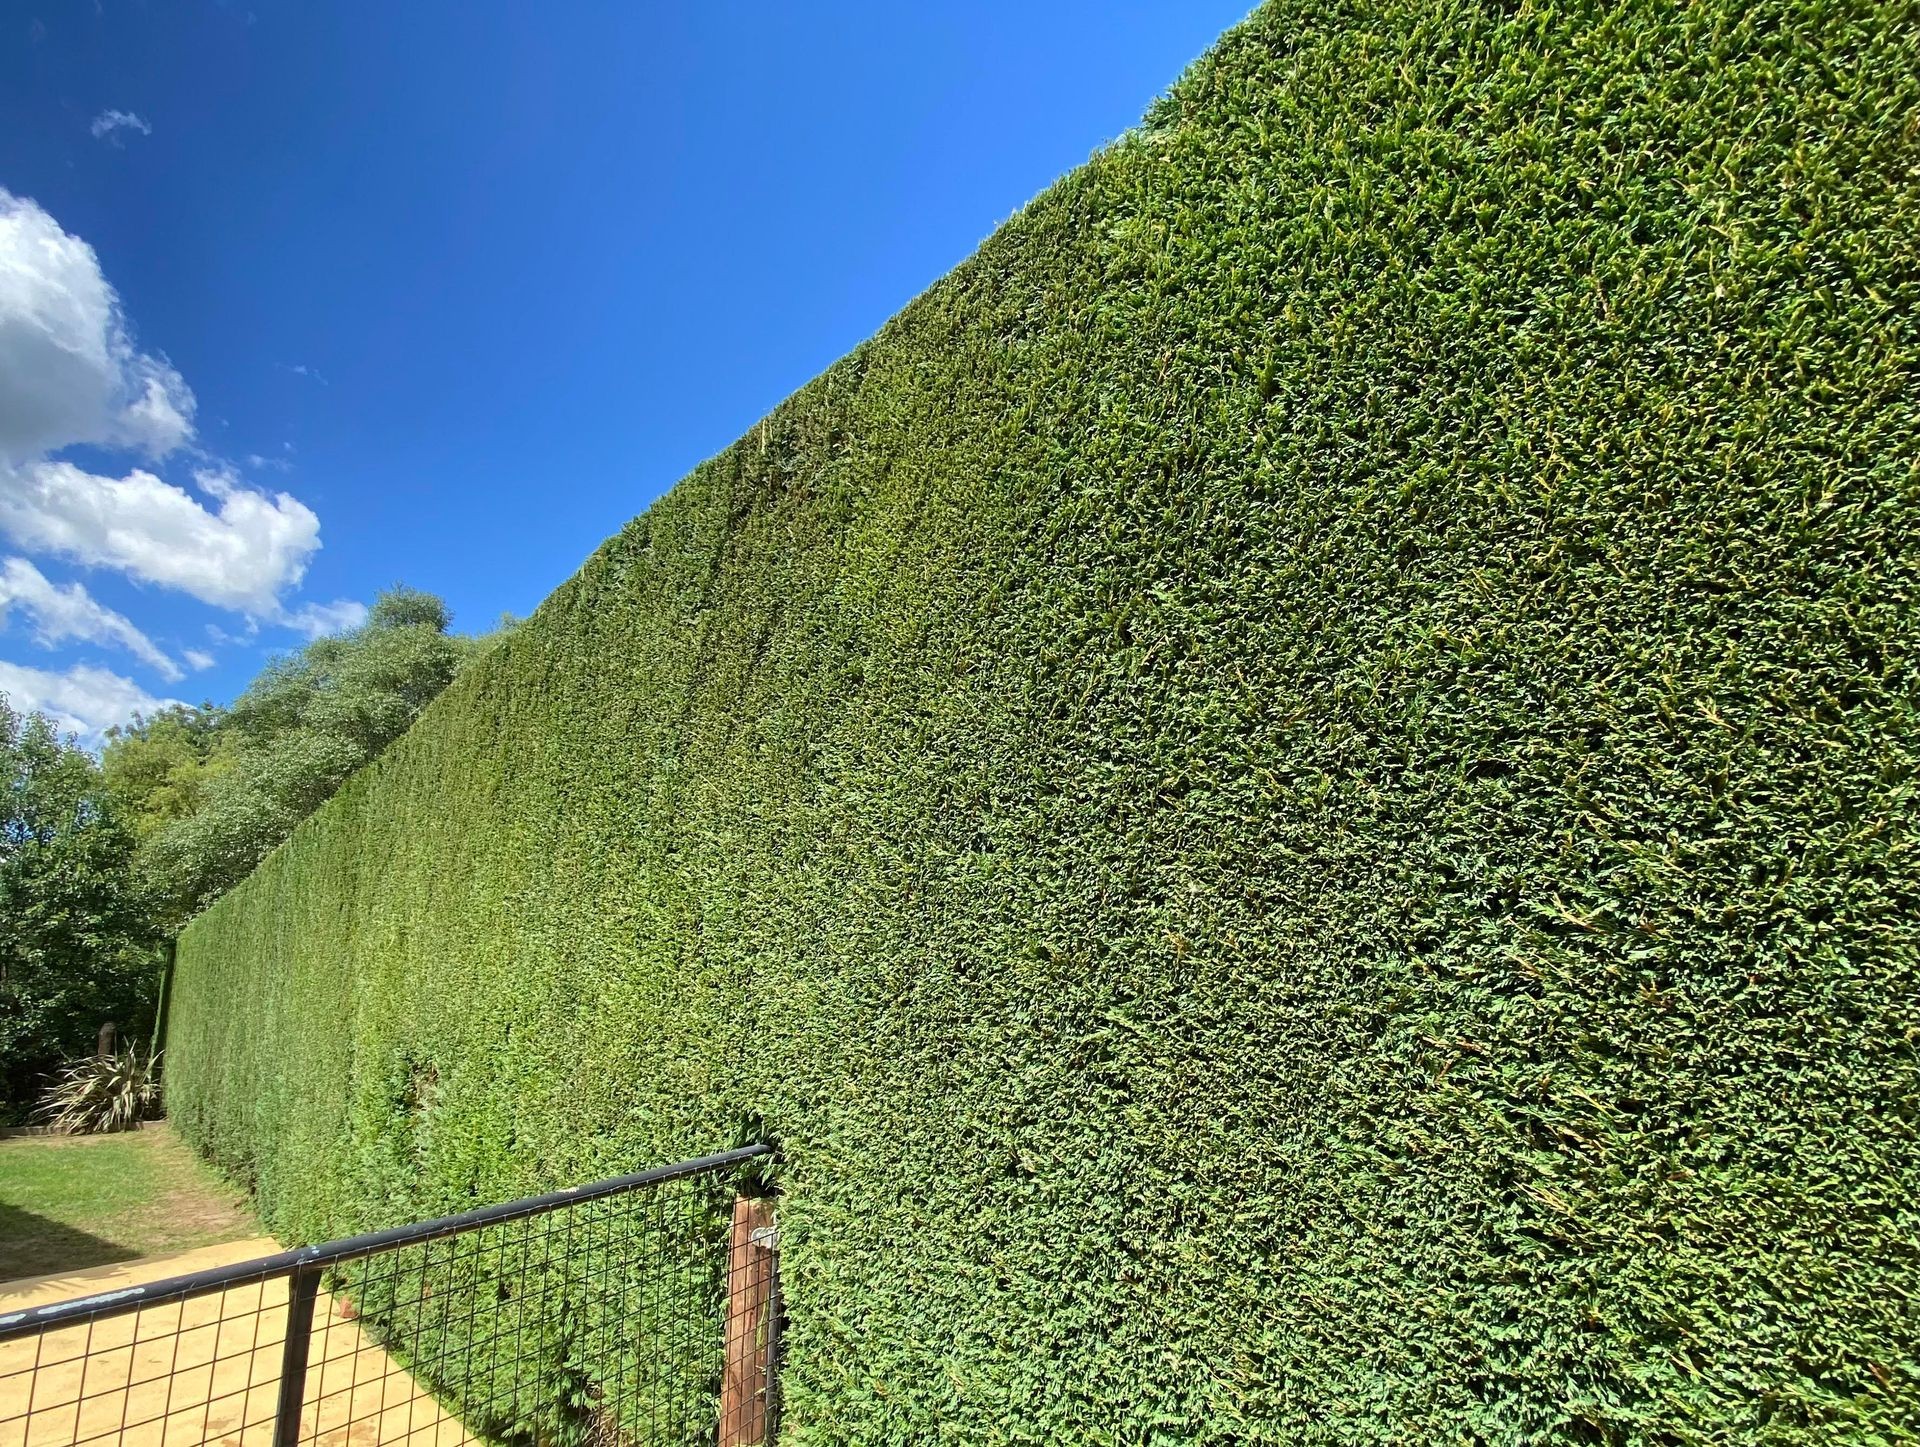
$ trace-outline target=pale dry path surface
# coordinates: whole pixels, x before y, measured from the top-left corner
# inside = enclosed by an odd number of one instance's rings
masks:
[[[0,1344],[0,1447],[75,1447],[79,1444],[117,1444],[121,1447],[192,1447],[200,1442],[270,1447],[286,1321],[287,1279],[237,1284],[222,1292]],[[417,1447],[463,1447],[478,1440],[371,1340],[341,1304],[323,1294],[317,1301],[300,1439],[333,1447],[404,1443]],[[270,1238],[252,1238],[165,1256],[33,1278],[0,1286],[0,1315],[272,1254],[282,1248]]]

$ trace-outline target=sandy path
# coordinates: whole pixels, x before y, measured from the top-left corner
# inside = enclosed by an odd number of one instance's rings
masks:
[[[191,1447],[202,1442],[270,1447],[286,1318],[287,1278],[279,1277],[86,1325],[0,1343],[0,1447],[64,1447],[112,1443],[132,1447]],[[300,1439],[330,1447],[407,1443],[420,1447],[465,1447],[476,1440],[323,1294],[316,1307]],[[0,1292],[0,1314],[267,1255],[282,1249],[271,1239],[255,1238],[162,1257],[8,1283]]]

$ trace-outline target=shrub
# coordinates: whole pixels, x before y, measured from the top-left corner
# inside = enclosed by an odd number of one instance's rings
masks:
[[[1236,29],[1128,136],[1039,199],[880,333],[630,525],[181,940],[169,1109],[215,1156],[250,1170],[277,1229],[322,1235],[712,1149],[755,1113],[783,1143],[788,1421],[796,1441],[1894,1441],[1920,1434],[1916,1284],[1920,857],[1914,833],[1920,523],[1915,14],[1904,4],[1281,4]]]
[[[159,1052],[151,1050],[143,1052],[137,1043],[120,1052],[71,1061],[60,1069],[35,1110],[37,1119],[64,1134],[106,1133],[128,1129],[157,1113],[160,1101]]]

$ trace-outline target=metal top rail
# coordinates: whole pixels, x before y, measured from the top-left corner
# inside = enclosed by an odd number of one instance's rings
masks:
[[[79,1320],[100,1320],[169,1301],[186,1299],[238,1284],[332,1264],[388,1247],[438,1239],[476,1227],[513,1220],[557,1206],[592,1200],[628,1190],[721,1169],[774,1153],[773,1145],[760,1143],[536,1196],[310,1246],[51,1305],[0,1315],[0,1342]]]

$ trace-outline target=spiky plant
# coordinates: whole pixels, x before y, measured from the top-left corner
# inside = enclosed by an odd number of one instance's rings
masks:
[[[36,1117],[61,1133],[76,1134],[108,1132],[128,1129],[154,1112],[160,1100],[159,1069],[160,1052],[133,1045],[118,1053],[72,1061],[60,1069],[36,1110]]]

